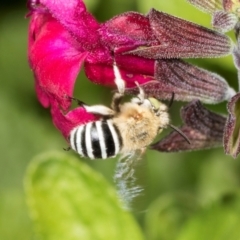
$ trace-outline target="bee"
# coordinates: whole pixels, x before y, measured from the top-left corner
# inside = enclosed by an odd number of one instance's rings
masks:
[[[103,159],[115,157],[117,154],[125,155],[131,152],[139,151],[142,152],[149,146],[160,132],[169,125],[170,121],[168,111],[168,107],[163,103],[154,98],[147,98],[142,88],[136,83],[139,89],[139,93],[137,97],[133,97],[129,102],[121,103],[123,96],[124,98],[125,84],[121,77],[119,70],[115,64],[114,66],[115,80],[118,90],[114,95],[111,104],[111,108],[101,105],[88,106],[83,104],[87,112],[100,115],[101,117],[99,120],[75,127],[70,133],[70,147],[83,157],[86,157],[92,159]]]
[[[170,124],[170,119],[167,105],[152,97],[146,97],[143,89],[136,83],[140,93],[127,102],[121,103],[124,96],[125,87],[125,83],[120,74],[118,67],[114,64],[113,68],[115,76],[115,81],[118,91],[114,94],[112,99],[111,108],[101,105],[88,106],[75,98],[71,98],[75,100],[85,108],[87,112],[100,115],[101,117],[99,120],[80,125],[74,128],[70,133],[69,141],[70,147],[83,157],[94,159],[101,159],[112,158],[119,154],[120,156],[117,163],[114,178],[117,187],[117,191],[125,209],[132,209],[131,205],[134,198],[141,194],[143,190],[142,186],[136,184],[136,171],[139,163],[146,148],[153,142],[155,138],[161,131],[169,126],[178,132],[189,142],[187,138],[181,131]]]

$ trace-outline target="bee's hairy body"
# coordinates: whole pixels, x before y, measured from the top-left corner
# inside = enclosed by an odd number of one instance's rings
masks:
[[[123,144],[122,151],[123,153],[135,150],[144,148],[150,145],[159,132],[159,126],[162,126],[161,118],[157,117],[153,112],[152,109],[138,105],[137,103],[129,103],[123,104],[121,108],[120,107],[121,112],[113,119],[114,124],[116,125],[120,132],[123,140]]]
[[[113,123],[114,122],[110,119],[106,120],[100,120],[88,123],[84,125],[79,126],[74,129],[73,130],[70,135],[70,143],[71,147],[83,157],[87,157],[91,159],[105,159],[117,155],[122,147],[122,139],[118,129]]]
[[[144,150],[149,145],[150,145],[159,132],[164,128],[166,128],[169,122],[169,117],[166,105],[153,98],[145,98],[143,90],[139,87],[140,92],[137,97],[131,99],[131,101],[121,104],[120,103],[124,93],[124,84],[121,79],[117,78],[115,81],[118,87],[119,92],[114,95],[111,109],[104,106],[98,105],[89,107],[85,106],[87,111],[104,116],[102,119],[75,127],[70,133],[70,147],[80,154],[81,156],[90,158],[91,159],[103,159],[116,156],[118,153],[123,154],[138,150]],[[119,70],[115,68],[115,72]],[[116,73],[118,76],[119,72]]]

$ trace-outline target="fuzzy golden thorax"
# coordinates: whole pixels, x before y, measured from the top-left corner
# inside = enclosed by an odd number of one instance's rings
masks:
[[[150,145],[157,135],[162,129],[166,127],[169,122],[169,117],[166,105],[160,103],[158,110],[152,108],[151,105],[147,106],[137,104],[132,102],[128,102],[120,106],[120,111],[113,119],[114,124],[118,127],[123,141],[123,145],[122,152],[126,152],[130,151],[144,148]]]

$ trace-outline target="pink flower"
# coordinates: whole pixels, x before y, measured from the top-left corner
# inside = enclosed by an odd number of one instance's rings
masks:
[[[114,86],[114,77],[113,66],[115,62],[120,71],[122,77],[125,81],[128,93],[136,92],[136,81],[140,84],[146,93],[160,99],[170,99],[174,91],[176,100],[190,101],[196,98],[207,103],[216,103],[228,99],[233,95],[233,91],[228,85],[224,79],[219,76],[185,62],[179,58],[213,57],[226,55],[230,53],[232,48],[230,39],[225,35],[153,9],[146,15],[134,12],[126,12],[115,17],[104,23],[99,23],[87,10],[82,0],[57,0],[30,0],[28,5],[30,9],[29,46],[29,61],[35,77],[35,83],[38,99],[44,107],[50,107],[54,124],[63,134],[67,138],[70,130],[76,126],[93,120],[97,117],[88,113],[81,107],[69,111],[71,103],[69,97],[72,97],[75,81],[79,71],[83,66],[86,75],[92,82],[108,86]]]

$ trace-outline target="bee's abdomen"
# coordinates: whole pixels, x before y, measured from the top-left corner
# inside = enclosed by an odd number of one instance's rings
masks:
[[[79,126],[73,129],[70,133],[70,144],[71,148],[80,154],[81,156],[86,157],[93,159],[97,159],[98,158],[103,159],[115,156],[117,154],[118,154],[122,146],[122,140],[119,132],[117,127],[113,124],[111,119],[107,120],[101,120],[93,122],[90,122],[84,125]]]

